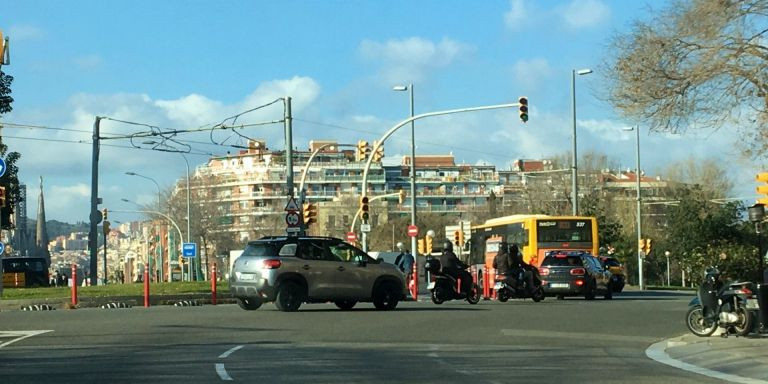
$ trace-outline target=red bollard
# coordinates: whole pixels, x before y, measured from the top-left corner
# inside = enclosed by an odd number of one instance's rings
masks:
[[[489,270],[484,264],[483,269],[483,297],[486,301],[490,298],[489,285],[489,277],[490,275]]]
[[[212,305],[216,305],[217,303],[217,284],[216,263],[212,263],[211,274],[211,285],[212,301]]]
[[[71,269],[71,275],[72,275],[71,279],[70,279],[72,283],[71,294],[71,302],[72,306],[76,306],[78,304],[77,291],[77,266],[76,264],[72,264]]]
[[[489,287],[490,293],[492,299],[496,299],[496,291],[494,290],[496,278],[496,270],[492,268],[490,271]]]
[[[411,281],[408,286],[412,288],[411,292],[412,298],[413,296],[414,301],[418,301],[418,267],[416,263],[414,263],[413,268],[411,279]]]
[[[144,288],[144,307],[149,307],[150,305],[149,299],[150,287],[149,281],[150,277],[149,270],[149,264],[145,263],[143,282]]]

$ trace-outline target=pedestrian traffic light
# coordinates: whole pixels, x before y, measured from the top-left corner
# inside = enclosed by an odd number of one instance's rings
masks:
[[[4,186],[0,186],[0,207],[6,207],[6,199],[5,188]]]
[[[356,153],[356,160],[359,161],[363,161],[367,158],[368,148],[368,142],[364,140],[359,140],[357,144]]]
[[[363,221],[367,222],[369,218],[369,198],[366,196],[362,196],[360,199],[360,209]]]
[[[104,221],[105,219],[105,222],[108,218],[108,212],[107,208],[104,208],[102,211],[102,217]]]
[[[111,229],[110,228],[110,222],[105,220],[104,222],[103,220],[103,232],[105,236],[108,235]]]
[[[380,162],[384,156],[384,150],[383,143],[377,142],[379,141],[374,141],[373,146],[373,161],[378,162]]]
[[[455,230],[454,233],[454,242],[455,246],[460,247],[460,237],[461,231],[459,230]]]
[[[768,205],[768,184],[758,184],[756,189],[757,193],[764,196],[757,198],[757,203],[761,204]],[[764,172],[756,174],[756,181],[764,183],[768,183],[768,172]]]
[[[652,249],[652,239],[648,238],[649,239],[645,239],[645,246],[644,251],[646,255],[650,254],[650,253]]]
[[[425,240],[424,238],[422,239],[418,239],[418,253],[424,255],[422,254],[426,254]]]
[[[425,239],[425,248],[426,254],[431,254],[433,249],[432,238],[431,236],[426,236]]]
[[[527,97],[520,97],[519,100],[519,115],[522,122],[525,123],[529,120],[528,113],[528,101]]]
[[[316,204],[304,203],[302,207],[303,223],[308,226],[309,225],[317,222],[317,208]]]
[[[398,198],[399,204],[403,204],[405,200],[406,196],[405,190],[400,190],[398,196]]]

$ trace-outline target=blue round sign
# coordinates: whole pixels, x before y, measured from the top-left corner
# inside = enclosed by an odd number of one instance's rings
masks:
[[[5,248],[5,244],[2,242],[0,242],[0,255],[4,253]]]
[[[6,164],[4,160],[5,159],[0,158],[0,177],[1,177],[5,174],[6,170]]]

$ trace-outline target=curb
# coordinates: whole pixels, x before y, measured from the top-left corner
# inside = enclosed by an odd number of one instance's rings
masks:
[[[111,303],[123,303],[127,306],[134,307],[143,307],[144,303],[144,296],[110,296],[108,297],[82,297],[76,306],[72,306],[69,298],[37,299],[13,300],[0,300],[0,311],[17,311],[30,306],[47,306],[58,309],[97,308],[108,305]],[[210,293],[202,294],[155,295],[150,297],[150,306],[158,306],[167,305],[172,306],[177,303],[184,301],[191,301],[203,304],[212,304],[212,298]],[[237,302],[227,293],[223,293],[216,296],[217,304],[232,304]]]

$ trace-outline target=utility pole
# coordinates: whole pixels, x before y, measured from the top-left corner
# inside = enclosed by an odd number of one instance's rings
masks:
[[[90,214],[89,243],[90,262],[89,264],[91,285],[97,285],[97,259],[98,255],[97,248],[97,241],[98,237],[97,226],[102,219],[101,214],[98,210],[98,205],[99,201],[98,194],[98,166],[100,146],[99,147],[100,133],[100,121],[101,117],[96,116],[93,128],[92,145],[92,176]],[[74,284],[78,283],[75,280]]]

